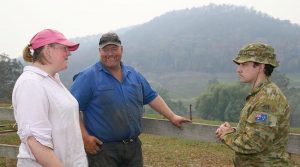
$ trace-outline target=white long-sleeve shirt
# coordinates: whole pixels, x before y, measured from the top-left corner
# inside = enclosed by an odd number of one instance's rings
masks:
[[[57,73],[54,78],[52,77],[42,70],[33,66],[26,66],[23,73],[18,79],[13,90],[12,101],[14,109],[14,113],[18,126],[18,134],[21,140],[21,144],[19,150],[18,158],[29,158],[35,160],[35,159],[28,146],[27,141],[28,137],[32,136],[43,145],[53,149],[55,153],[63,163],[65,167],[86,167],[87,163],[86,154],[84,148],[79,122],[79,110],[78,103],[61,82]]]

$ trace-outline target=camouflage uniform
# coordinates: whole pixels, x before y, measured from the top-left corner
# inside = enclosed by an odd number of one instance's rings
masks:
[[[234,162],[235,166],[242,167],[254,166],[258,167],[289,166],[289,156],[286,151],[287,143],[288,139],[289,121],[290,112],[288,103],[286,98],[278,87],[267,78],[260,82],[257,87],[253,89],[246,99],[246,103],[241,112],[239,124],[237,125],[236,131],[232,130],[225,131],[221,136],[222,142],[235,151]],[[242,49],[234,62],[238,64],[250,61],[266,64],[270,64],[276,68],[278,64],[275,58],[274,50],[272,47],[259,43],[255,44],[251,44]]]

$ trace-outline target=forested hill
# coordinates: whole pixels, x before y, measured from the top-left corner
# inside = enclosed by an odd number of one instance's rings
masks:
[[[290,73],[299,72],[300,60],[300,26],[285,20],[280,20],[248,8],[235,6],[223,5],[210,5],[204,7],[173,11],[157,17],[146,23],[124,29],[119,33],[124,46],[124,52],[123,59],[126,64],[132,65],[143,72],[152,72],[156,73],[176,71],[181,72],[189,71],[210,72],[214,73],[223,72],[232,72],[235,67],[232,63],[232,60],[238,51],[244,44],[257,41],[265,42],[275,47],[280,64],[280,71]],[[101,34],[76,39],[81,43],[80,49],[71,58],[70,68],[67,72],[69,77],[84,67],[98,60],[98,41]]]

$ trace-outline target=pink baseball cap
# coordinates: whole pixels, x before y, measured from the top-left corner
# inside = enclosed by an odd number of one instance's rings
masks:
[[[30,47],[33,49],[35,49],[43,46],[49,44],[56,43],[64,45],[68,47],[70,51],[74,51],[79,48],[79,43],[76,43],[66,39],[64,35],[58,31],[50,29],[44,29],[36,34],[30,41]]]

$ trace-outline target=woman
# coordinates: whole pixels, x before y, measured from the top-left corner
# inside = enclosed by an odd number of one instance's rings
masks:
[[[21,140],[21,144],[19,150],[17,166],[22,167],[37,167],[41,166],[70,167],[83,167],[87,166],[87,161],[79,125],[79,116],[78,103],[61,82],[59,78],[58,72],[66,69],[68,64],[67,62],[70,55],[70,51],[75,51],[79,46],[79,44],[66,39],[63,34],[55,30],[46,29],[39,32],[31,39],[30,44],[25,47],[23,53],[24,60],[28,62],[32,62],[32,66],[26,66],[23,72],[17,81],[14,87],[12,99],[15,117],[18,125],[18,134]]]

